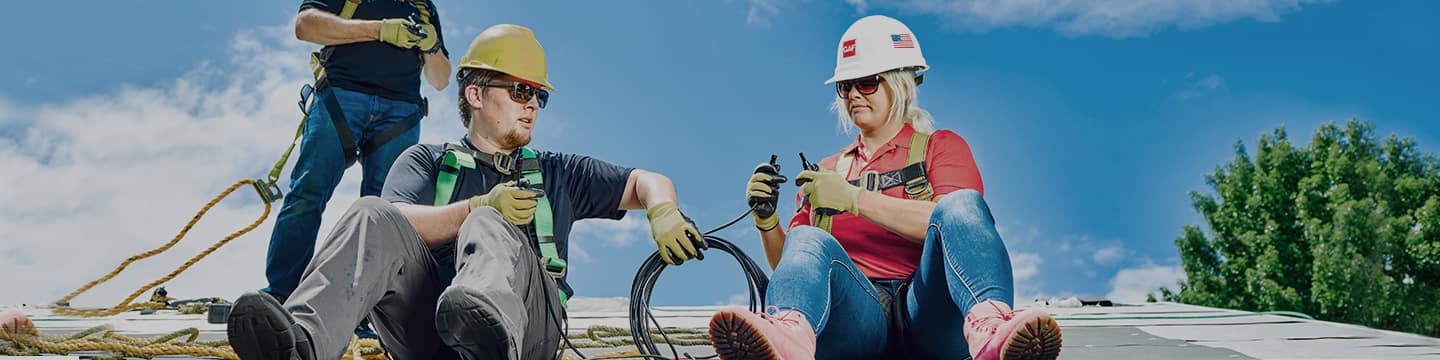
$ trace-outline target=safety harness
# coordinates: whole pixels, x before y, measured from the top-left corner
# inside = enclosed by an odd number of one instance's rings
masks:
[[[341,144],[347,168],[362,158],[372,153],[390,141],[417,126],[424,117],[428,115],[428,99],[422,97],[416,112],[381,132],[358,146],[336,98],[332,93],[319,99],[329,115]],[[311,53],[310,64],[314,78],[313,84],[304,84],[301,89],[299,105],[302,116],[291,144],[272,168],[268,175],[268,179],[254,182],[254,186],[261,194],[263,200],[272,201],[283,197],[278,185],[279,176],[302,136],[309,116],[308,108],[311,103],[311,95],[324,89],[328,84],[324,65],[335,49],[331,46],[327,46],[318,51]],[[358,0],[346,0],[338,16],[343,19],[351,19],[360,5]],[[420,1],[411,1],[422,18],[429,19],[431,14],[427,5]]]
[[[928,180],[925,163],[925,157],[930,136],[916,131],[911,137],[906,166],[900,169],[882,172],[872,170],[861,173],[859,178],[848,181],[852,184],[868,191],[881,191],[900,186],[904,186],[904,192],[907,198],[913,200],[931,201],[933,197],[933,190]],[[812,224],[828,232],[830,228],[832,218],[839,213],[830,209],[814,209],[815,218]],[[844,176],[848,176],[854,161],[854,152],[841,155],[836,164],[836,171]]]
[[[465,169],[475,170],[478,162],[494,169],[502,175],[502,181],[515,180],[523,187],[540,188],[544,185],[540,162],[533,150],[522,147],[518,161],[508,154],[500,153],[489,154],[479,153],[458,142],[446,143],[439,171],[436,178],[434,206],[444,206],[453,202],[454,192],[460,173]],[[560,257],[554,233],[553,212],[548,196],[543,194],[536,198],[537,206],[531,228],[539,245],[541,262],[546,273],[558,282],[566,275],[567,262]],[[568,296],[563,290],[557,289],[562,307],[567,307]]]

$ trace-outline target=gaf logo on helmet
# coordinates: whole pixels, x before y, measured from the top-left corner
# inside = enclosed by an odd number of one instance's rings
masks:
[[[852,57],[856,55],[856,39],[850,39],[846,40],[842,43],[842,57],[847,58]]]

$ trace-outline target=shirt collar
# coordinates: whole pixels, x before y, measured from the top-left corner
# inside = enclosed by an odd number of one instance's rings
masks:
[[[902,148],[908,150],[910,146],[910,139],[915,132],[910,123],[905,123],[897,134],[886,143],[880,146],[879,150],[874,152],[874,156],[878,157],[889,151]],[[860,151],[862,146],[861,135],[856,135],[855,140],[841,151],[841,155],[848,155],[852,154],[858,157],[864,155]]]

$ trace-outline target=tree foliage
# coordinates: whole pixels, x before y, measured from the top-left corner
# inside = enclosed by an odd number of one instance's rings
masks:
[[[1440,164],[1434,155],[1422,153],[1413,140],[1392,135],[1383,142],[1376,141],[1371,124],[1353,119],[1341,127],[1329,123],[1318,129],[1307,147],[1296,147],[1281,127],[1261,136],[1253,160],[1241,141],[1235,144],[1235,157],[1205,177],[1210,193],[1191,192],[1192,207],[1204,217],[1208,232],[1195,225],[1186,226],[1175,241],[1187,277],[1176,294],[1161,289],[1166,300],[1202,305],[1255,311],[1288,310],[1310,313],[1321,319],[1440,337]]]

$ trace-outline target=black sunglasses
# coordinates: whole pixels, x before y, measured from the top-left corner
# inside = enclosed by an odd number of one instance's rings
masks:
[[[510,97],[513,100],[522,104],[528,102],[532,97],[536,99],[539,108],[545,108],[548,102],[549,92],[522,82],[500,81],[488,81],[478,85],[482,87],[509,87]]]
[[[871,95],[878,91],[880,85],[885,79],[878,75],[872,76],[863,78],[840,81],[836,83],[836,90],[838,95],[842,98],[846,97],[852,88],[856,90],[863,95]]]

